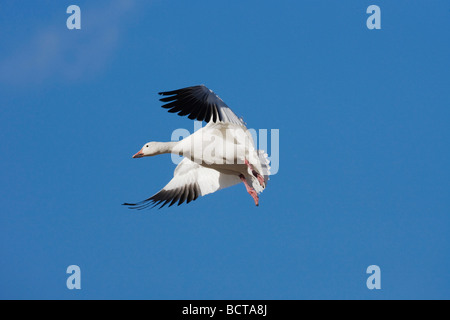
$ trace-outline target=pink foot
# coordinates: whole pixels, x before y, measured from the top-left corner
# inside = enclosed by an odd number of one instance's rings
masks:
[[[265,187],[265,182],[264,177],[260,175],[257,171],[255,171],[253,167],[246,158],[245,160],[245,163],[252,172],[252,173],[258,180],[260,184],[264,189]]]
[[[257,178],[260,184],[264,189],[265,187],[265,181],[264,177],[259,174],[257,174]]]
[[[252,188],[250,187],[245,178],[241,173],[240,178],[241,180],[244,184],[246,188],[248,193],[251,195],[254,200],[256,206],[259,206],[259,198],[256,191]]]
[[[259,206],[259,198],[256,191],[252,189],[253,190],[248,191],[248,192],[252,197],[254,201],[256,206]]]

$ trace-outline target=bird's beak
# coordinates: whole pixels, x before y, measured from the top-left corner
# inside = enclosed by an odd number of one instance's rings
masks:
[[[144,155],[142,151],[142,149],[134,155],[133,158],[140,158],[144,157]]]

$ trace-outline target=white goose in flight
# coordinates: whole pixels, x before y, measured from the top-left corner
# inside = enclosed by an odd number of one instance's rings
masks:
[[[199,196],[203,196],[234,185],[243,182],[248,192],[254,200],[256,206],[260,205],[258,196],[264,189],[270,174],[269,159],[264,151],[255,149],[254,141],[243,120],[237,117],[229,107],[212,91],[203,85],[166,92],[159,92],[160,95],[167,96],[159,100],[166,103],[162,106],[172,113],[177,113],[181,116],[188,116],[191,120],[206,121],[207,125],[181,141],[175,142],[150,142],[144,145],[142,149],[132,157],[139,158],[168,153],[182,155],[184,158],[175,169],[173,179],[160,191],[151,197],[138,203],[123,203],[133,209],[144,209],[150,206],[171,206],[178,202],[178,205],[196,200]]]

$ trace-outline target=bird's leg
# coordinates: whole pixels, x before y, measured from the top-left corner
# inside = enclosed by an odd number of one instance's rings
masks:
[[[247,181],[245,177],[242,174],[239,176],[241,180],[244,184],[246,188],[248,193],[251,195],[255,202],[255,205],[258,206],[259,204],[259,199],[256,191],[251,187],[250,186]]]
[[[251,171],[253,175],[257,178],[260,184],[264,189],[265,187],[265,182],[264,177],[260,175],[257,171],[255,171],[253,167],[246,158],[245,160],[245,163]]]

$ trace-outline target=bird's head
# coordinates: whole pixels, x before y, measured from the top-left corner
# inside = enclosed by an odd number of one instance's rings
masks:
[[[141,150],[136,153],[133,157],[134,158],[140,158],[149,156],[153,156],[159,154],[160,149],[158,143],[156,142],[148,142],[143,146]]]

